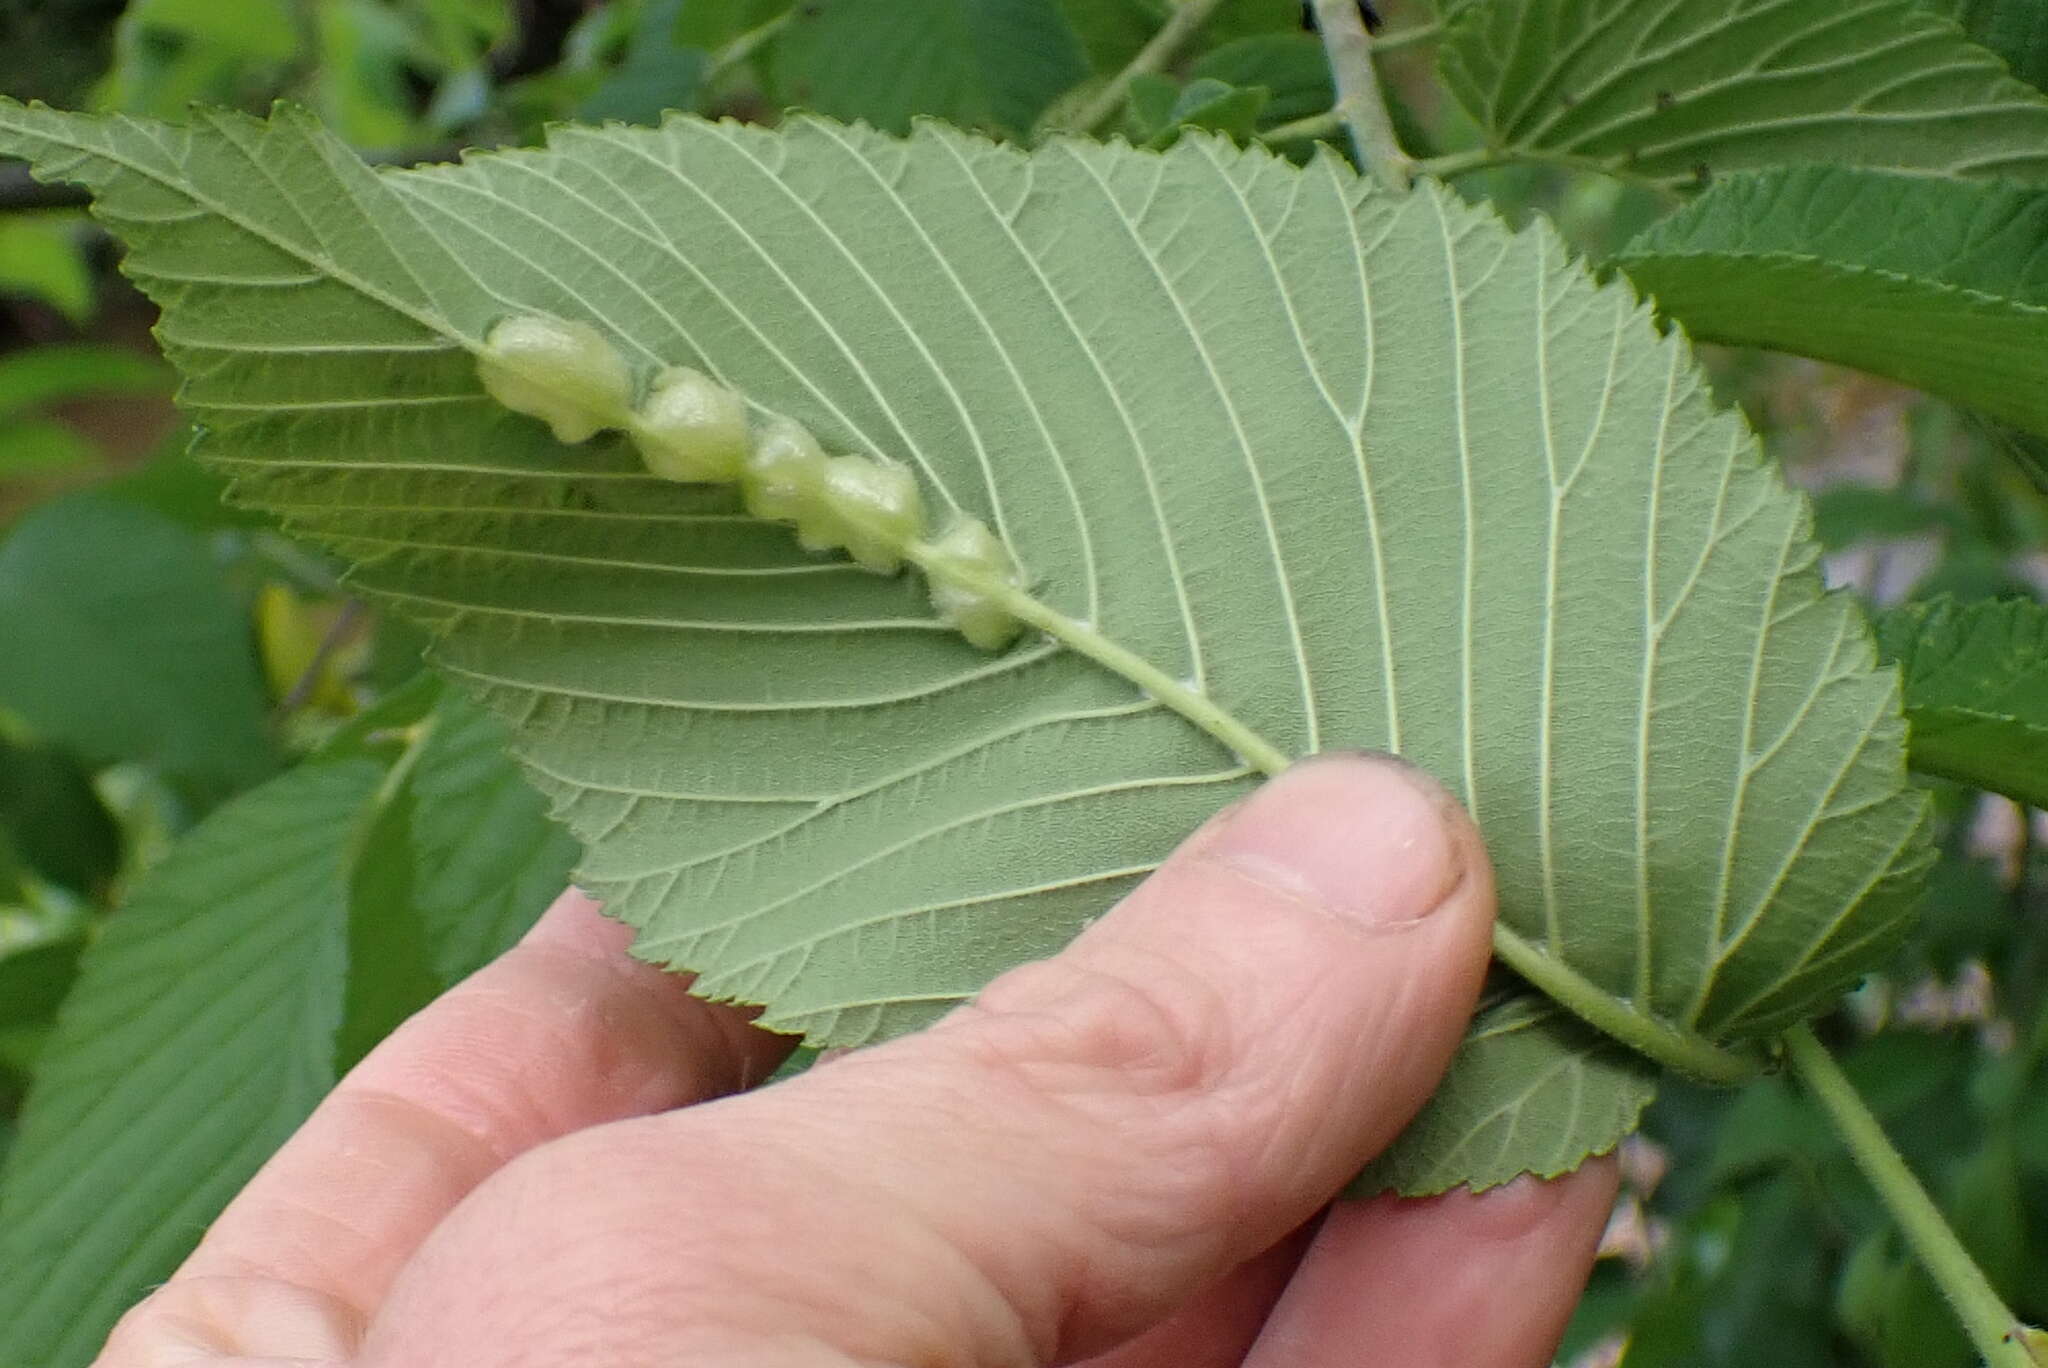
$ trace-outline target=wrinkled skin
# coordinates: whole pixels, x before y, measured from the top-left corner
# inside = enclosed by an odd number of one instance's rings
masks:
[[[1533,1368],[1548,1363],[1588,1268],[1616,1181],[1604,1160],[1562,1180],[1421,1200],[1325,1204],[1427,1096],[1460,1037],[1487,963],[1494,888],[1476,832],[1437,787],[1397,762],[1352,755],[1305,763],[1206,826],[1150,879],[1055,958],[1010,972],[935,1027],[750,1093],[789,1048],[735,1011],[689,998],[681,981],[628,959],[623,934],[579,894],[566,894],[518,947],[423,1011],[361,1064],[233,1203],[179,1273],[122,1321],[100,1368],[541,1368],[775,1368],[850,1364],[1316,1368]]]

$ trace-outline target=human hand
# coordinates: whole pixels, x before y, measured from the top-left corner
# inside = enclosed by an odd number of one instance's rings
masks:
[[[930,1030],[835,1060],[774,1088],[732,1097],[771,1071],[789,1045],[622,953],[626,934],[578,894],[564,895],[519,946],[417,1015],[357,1067],[228,1208],[176,1276],[122,1320],[98,1368],[789,1368],[859,1364],[1314,1368],[1528,1368],[1547,1363],[1580,1289],[1616,1183],[1606,1159],[1562,1180],[1419,1200],[1323,1204],[1398,1131],[1433,1087],[1463,1032],[1488,962],[1492,877],[1472,825],[1429,780],[1387,759],[1334,756],[1301,765],[1204,827],[1147,881],[1055,958],[1013,970]]]

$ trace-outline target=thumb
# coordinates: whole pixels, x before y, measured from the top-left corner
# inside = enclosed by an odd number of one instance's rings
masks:
[[[1008,973],[930,1031],[857,1054],[768,1091],[586,1133],[538,1152],[500,1175],[545,1195],[545,1204],[660,1236],[636,1235],[631,1288],[608,1287],[606,1302],[641,1319],[607,1326],[642,1361],[685,1362],[714,1342],[727,1362],[812,1361],[790,1345],[815,1345],[860,1362],[1053,1363],[1100,1351],[1138,1333],[1309,1217],[1401,1128],[1428,1095],[1463,1034],[1487,965],[1493,882],[1473,827],[1440,787],[1400,761],[1336,755],[1299,765],[1205,828],[1125,900],[1055,957]],[[446,1260],[451,1284],[477,1286],[479,1250],[428,1246],[414,1276]],[[624,1166],[600,1151],[623,1144],[638,1161]],[[517,1328],[523,1337],[547,1334],[544,1314]],[[585,1265],[550,1232],[535,1241]],[[431,1318],[453,1310],[442,1294]],[[642,1181],[617,1184],[622,1166]]]

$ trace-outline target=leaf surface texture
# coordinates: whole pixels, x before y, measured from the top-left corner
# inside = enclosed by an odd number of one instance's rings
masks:
[[[95,189],[137,276],[166,306],[162,333],[236,492],[352,558],[354,584],[436,627],[435,661],[512,720],[519,752],[587,850],[581,878],[640,932],[639,953],[699,972],[701,992],[767,1004],[766,1023],[831,1045],[864,1042],[927,1023],[1009,965],[1053,951],[1257,776],[1210,732],[1062,642],[1113,640],[1293,756],[1340,745],[1394,748],[1446,779],[1480,820],[1501,876],[1504,923],[1544,968],[1629,1021],[1722,1043],[1755,1039],[1822,1006],[1900,933],[1923,850],[1921,799],[1904,789],[1896,693],[1850,603],[1821,594],[1803,510],[1628,289],[1597,287],[1545,232],[1519,234],[1435,188],[1387,198],[1329,158],[1303,169],[1192,134],[1167,155],[1065,140],[1026,154],[928,125],[906,141],[811,120],[771,131],[677,119],[658,131],[559,129],[550,148],[401,173],[371,173],[303,116],[206,119],[190,131],[0,107],[0,143]],[[939,625],[919,584],[800,552],[784,528],[739,517],[728,493],[653,481],[620,441],[565,447],[481,394],[470,355],[495,320],[530,311],[593,323],[641,372],[688,363],[812,427],[831,450],[880,453],[915,470],[936,518],[957,506],[995,527],[1070,630],[988,656]],[[1500,1182],[1527,1167],[1551,1172],[1614,1142],[1634,1110],[1580,1105],[1581,1071],[1561,1065],[1543,1089],[1494,1069],[1515,1138],[1431,1179]],[[1533,1014],[1513,1040],[1568,1066],[1588,1040],[1559,1014]]]

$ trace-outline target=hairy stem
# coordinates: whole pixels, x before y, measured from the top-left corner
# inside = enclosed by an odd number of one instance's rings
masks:
[[[1641,1054],[1678,1071],[1709,1082],[1730,1085],[1742,1082],[1760,1072],[1759,1060],[1715,1045],[1702,1037],[1678,1031],[1643,1013],[1637,1012],[1554,957],[1544,954],[1508,927],[1497,922],[1493,939],[1495,956],[1554,1001],[1590,1025]]]
[[[1890,1141],[1836,1061],[1805,1026],[1797,1026],[1784,1036],[1785,1051],[1797,1075],[1821,1106],[1851,1154],[1901,1228],[1913,1250],[1949,1302],[1985,1363],[1993,1368],[2036,1368],[2039,1362],[2027,1345],[2026,1327],[2008,1309]]]
[[[1348,129],[1360,164],[1385,186],[1404,193],[1412,183],[1414,164],[1398,143],[1373,61],[1373,45],[1354,0],[1313,0],[1314,17],[1328,57],[1337,98],[1335,111]]]
[[[1180,0],[1167,20],[1137,54],[1064,123],[1070,130],[1092,133],[1114,116],[1125,100],[1131,83],[1137,76],[1157,72],[1173,61],[1199,28],[1220,5],[1221,0]]]

